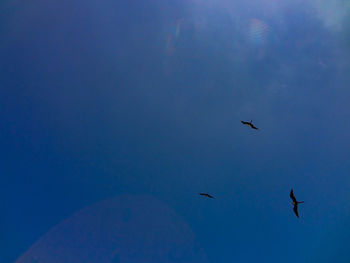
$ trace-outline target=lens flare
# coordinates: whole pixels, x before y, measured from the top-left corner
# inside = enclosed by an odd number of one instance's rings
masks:
[[[18,259],[15,263],[48,263],[52,262],[61,263],[93,262],[104,263],[129,262],[182,262],[193,263],[197,262],[208,263],[208,259],[189,226],[166,204],[151,196],[145,195],[125,195],[102,201],[91,205],[79,211],[53,228],[41,238]]]
[[[167,54],[169,55],[173,54],[174,51],[178,40],[181,36],[181,35],[184,19],[182,18],[177,20],[176,21],[171,27],[167,36],[166,44],[166,48],[165,49]]]
[[[258,19],[251,19],[249,29],[249,39],[252,44],[257,45],[262,45],[266,43],[267,42],[268,30],[268,26],[262,21]]]

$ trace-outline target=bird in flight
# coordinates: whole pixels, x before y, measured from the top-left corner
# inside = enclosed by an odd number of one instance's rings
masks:
[[[259,129],[252,124],[252,119],[250,122],[242,121],[241,122],[242,124],[250,126],[253,130],[254,129],[258,130]]]
[[[210,198],[215,198],[213,196],[207,193],[199,193],[199,195],[204,196]]]
[[[290,197],[292,200],[293,210],[297,217],[299,218],[298,209],[298,204],[303,203],[305,202],[303,201],[297,201],[294,195],[293,190],[292,188],[290,192]]]

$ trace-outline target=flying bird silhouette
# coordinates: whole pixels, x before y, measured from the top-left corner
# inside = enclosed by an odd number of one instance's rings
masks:
[[[213,196],[207,193],[199,193],[199,195],[204,196],[210,198],[215,198]]]
[[[298,209],[298,204],[303,203],[305,202],[303,201],[297,201],[294,195],[293,190],[292,188],[290,192],[290,197],[292,200],[293,210],[297,217],[299,218]]]
[[[250,122],[242,121],[241,122],[242,124],[250,126],[253,130],[254,129],[258,130],[259,129],[252,124],[252,119]]]

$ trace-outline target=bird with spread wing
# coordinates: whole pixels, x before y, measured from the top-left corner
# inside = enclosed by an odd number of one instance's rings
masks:
[[[258,128],[252,124],[252,119],[250,122],[242,121],[241,122],[242,124],[250,126],[253,130],[254,129],[258,130]]]
[[[215,198],[213,196],[207,193],[199,193],[199,195],[209,198]]]
[[[303,203],[305,202],[303,201],[297,201],[294,195],[293,190],[292,188],[290,192],[290,197],[292,200],[293,210],[297,217],[299,218],[298,209],[298,204]]]

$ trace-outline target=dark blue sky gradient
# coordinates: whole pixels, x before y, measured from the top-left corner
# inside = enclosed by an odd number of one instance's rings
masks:
[[[269,0],[253,1],[200,0],[192,1],[63,0],[5,1],[0,2],[0,86],[1,146],[0,185],[0,262],[13,262],[50,229],[82,208],[96,202],[122,194],[148,194],[168,204],[191,228],[211,262],[349,262],[350,190],[349,92],[350,48],[348,6],[345,2]],[[306,202],[300,206],[300,220],[293,215],[288,193],[293,186],[297,198]],[[241,125],[239,120],[251,120],[261,129],[255,131]],[[215,200],[204,200],[196,194],[206,190],[215,196]]]

